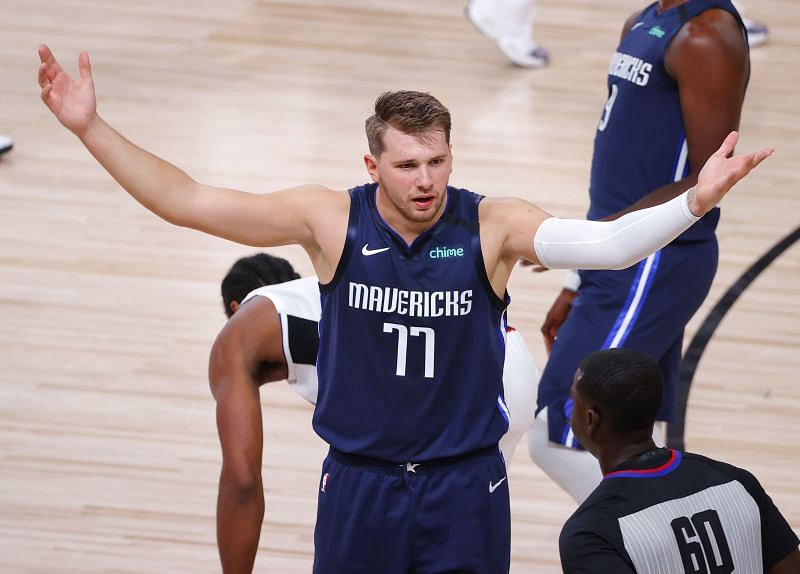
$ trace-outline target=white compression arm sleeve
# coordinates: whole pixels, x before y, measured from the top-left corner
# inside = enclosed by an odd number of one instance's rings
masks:
[[[614,221],[604,222],[583,220],[548,218],[539,227],[534,238],[534,247],[540,263],[549,269],[566,268],[589,269],[623,269],[629,267],[667,244],[700,219],[688,210],[688,191],[663,204],[629,213]]]

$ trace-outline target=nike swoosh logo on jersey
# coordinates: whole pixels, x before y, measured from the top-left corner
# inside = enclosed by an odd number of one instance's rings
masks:
[[[383,252],[389,250],[389,247],[388,247],[377,249],[370,250],[367,243],[362,248],[362,254],[365,256],[369,256]]]
[[[508,477],[504,477],[496,483],[492,483],[490,480],[489,487],[489,493],[493,493],[506,479]]]
[[[644,24],[643,22],[638,22],[631,28],[631,32],[632,31],[636,29]]]

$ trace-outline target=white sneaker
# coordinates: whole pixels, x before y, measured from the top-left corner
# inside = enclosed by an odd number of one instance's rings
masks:
[[[11,150],[13,146],[13,142],[10,137],[2,134],[0,134],[0,154],[3,154]]]
[[[742,20],[745,26],[749,44],[751,48],[759,46],[763,44],[767,41],[769,34],[767,26],[761,23],[742,16]]]
[[[465,14],[467,18],[478,31],[493,41],[497,40],[501,34],[499,23],[489,14],[481,14],[476,10],[474,2],[469,1],[465,8]]]
[[[510,61],[519,66],[529,68],[541,68],[549,65],[549,54],[545,48],[529,40],[525,40],[516,38],[501,38],[497,41],[497,45],[500,50]]]
[[[481,14],[474,8],[474,3],[470,1],[465,8],[466,17],[478,31],[494,42],[506,58],[516,65],[529,68],[540,68],[549,64],[549,54],[546,49],[529,39],[505,35],[501,25],[491,14]]]

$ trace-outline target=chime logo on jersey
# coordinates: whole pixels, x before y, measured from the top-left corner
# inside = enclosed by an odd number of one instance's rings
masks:
[[[609,75],[623,79],[640,86],[647,86],[653,68],[652,64],[633,56],[616,51],[609,68]]]
[[[429,257],[435,260],[452,258],[457,257],[463,257],[465,252],[463,246],[455,246],[451,247],[441,246],[437,246],[429,251]]]
[[[649,34],[658,38],[662,38],[665,36],[666,32],[657,25],[655,26],[654,26],[649,30]]]
[[[348,307],[380,313],[390,313],[412,317],[447,317],[468,315],[472,309],[472,290],[460,291],[456,290],[446,291],[412,291],[391,287],[371,286],[350,281],[348,295]]]
[[[329,473],[325,473],[322,478],[320,491],[324,494],[326,493],[327,484],[329,479]]]

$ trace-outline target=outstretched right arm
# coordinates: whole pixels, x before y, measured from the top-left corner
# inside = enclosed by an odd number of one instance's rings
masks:
[[[314,213],[330,213],[340,207],[346,219],[347,195],[318,186],[305,186],[264,195],[253,194],[200,184],[180,169],[130,142],[117,132],[97,114],[95,93],[88,54],[84,52],[79,55],[79,77],[73,80],[61,67],[47,46],[39,46],[40,65],[38,77],[43,101],[60,122],[77,136],[90,152],[121,186],[145,207],[170,223],[199,230],[243,244],[263,247],[299,243],[311,252],[328,238],[319,238]],[[312,204],[318,209],[307,209]]]

